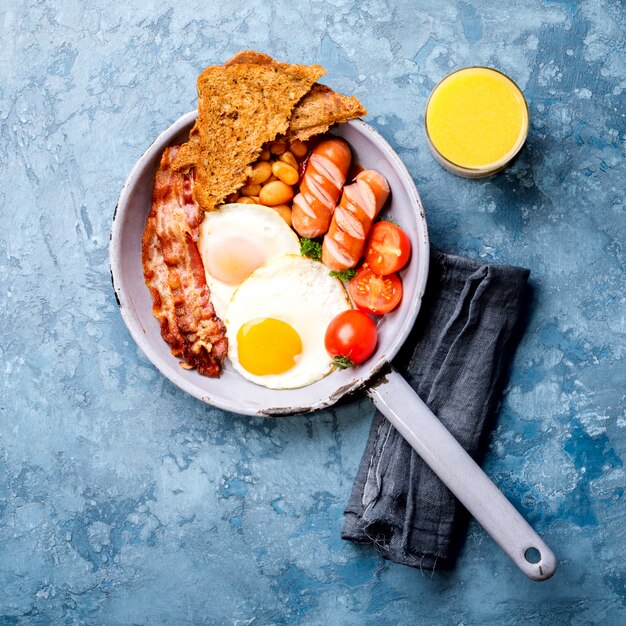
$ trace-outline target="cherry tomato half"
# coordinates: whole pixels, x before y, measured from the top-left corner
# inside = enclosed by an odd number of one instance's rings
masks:
[[[361,364],[373,354],[377,343],[377,331],[374,321],[366,314],[357,310],[348,310],[338,314],[330,323],[325,334],[325,346],[328,353],[335,358],[335,363],[340,367],[346,367]]]
[[[365,247],[366,252],[365,261],[369,268],[377,274],[386,275],[399,271],[408,262],[411,252],[411,246],[409,236],[397,226],[389,222],[382,221],[375,224],[372,228]]]
[[[347,285],[349,295],[357,308],[368,313],[382,315],[394,309],[401,301],[403,289],[401,280],[396,273],[382,276],[375,273],[368,268],[363,267],[357,271],[356,275]]]

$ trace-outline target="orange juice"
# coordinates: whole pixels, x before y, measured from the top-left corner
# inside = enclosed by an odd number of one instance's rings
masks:
[[[426,108],[425,123],[429,145],[437,161],[451,172],[465,177],[478,178],[490,175],[500,170],[510,163],[522,147],[528,133],[529,119],[527,104],[519,87],[509,78],[496,70],[482,67],[467,67],[459,70],[449,75],[440,82],[431,94]]]

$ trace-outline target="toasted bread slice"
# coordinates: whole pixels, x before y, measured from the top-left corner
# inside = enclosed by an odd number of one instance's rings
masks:
[[[320,134],[327,131],[332,124],[345,122],[366,115],[367,111],[356,97],[343,95],[322,84],[315,84],[294,109],[291,118],[287,135],[292,139],[305,140],[316,134]]]
[[[198,80],[199,117],[191,131],[188,142],[181,147],[174,163],[174,169],[182,172],[196,167],[195,199],[204,210],[211,210],[227,196],[242,186],[250,172],[250,165],[257,157],[264,143],[271,141],[279,134],[286,134],[288,138],[304,140],[327,131],[332,124],[344,122],[367,114],[365,109],[356,97],[339,94],[327,86],[310,82],[316,73],[318,77],[326,72],[319,66],[300,66],[277,62],[268,55],[247,49],[238,53],[223,65],[206,68]],[[277,94],[276,86],[283,95]],[[270,98],[263,98],[266,92]],[[296,89],[291,92],[290,85]]]
[[[237,64],[266,64],[270,65],[278,63],[273,58],[266,54],[251,50],[245,50],[239,52],[225,62],[224,65],[227,66]]]
[[[174,164],[175,169],[184,170],[195,165],[195,199],[205,211],[211,210],[227,196],[243,184],[251,171],[250,165],[256,160],[264,144],[275,139],[277,135],[286,133],[293,108],[325,71],[320,65],[303,66],[276,62],[268,57],[270,62],[236,63],[225,66],[209,66],[198,77],[198,118],[191,134],[194,139],[181,149]]]
[[[200,141],[198,124],[196,123],[192,129],[187,143],[182,145],[175,162],[175,169],[185,171],[194,166],[199,157],[200,149]],[[230,59],[226,61],[224,65],[228,66],[236,64],[260,64],[267,65],[278,64],[268,55],[250,50],[246,50],[238,53]]]
[[[174,160],[172,168],[176,171],[183,172],[187,172],[190,168],[195,167],[196,163],[199,159],[200,153],[200,133],[198,121],[197,119],[190,132],[188,141],[180,146],[180,149]]]
[[[293,111],[287,135],[292,139],[306,140],[312,136],[326,132],[335,123],[340,123],[366,115],[367,111],[355,96],[345,96],[336,92],[329,87],[319,84],[315,84],[296,106]],[[225,65],[253,63],[254,64],[271,64],[276,63],[269,55],[248,50],[239,52],[225,63]]]

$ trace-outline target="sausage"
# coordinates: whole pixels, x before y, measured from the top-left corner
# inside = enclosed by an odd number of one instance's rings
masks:
[[[328,232],[324,237],[322,251],[322,262],[333,270],[341,271],[354,267],[362,255],[365,243],[373,222],[388,198],[390,191],[388,183],[384,176],[373,170],[364,170],[355,177],[355,182],[344,187],[340,203],[334,213]]]
[[[292,223],[295,230],[302,237],[314,238],[326,233],[349,170],[351,159],[351,151],[347,142],[339,138],[332,138],[319,143],[312,151],[304,173],[300,187],[300,192],[293,200]]]

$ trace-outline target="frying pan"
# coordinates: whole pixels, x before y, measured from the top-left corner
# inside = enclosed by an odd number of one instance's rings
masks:
[[[533,580],[545,580],[555,572],[557,563],[555,555],[390,364],[408,335],[418,314],[428,275],[429,248],[425,214],[416,188],[405,166],[387,142],[370,126],[359,120],[333,127],[333,133],[346,139],[352,148],[356,162],[367,168],[375,168],[388,179],[392,192],[389,213],[410,237],[413,253],[409,265],[403,272],[404,296],[399,308],[383,317],[378,327],[379,341],[375,354],[362,366],[333,373],[320,381],[299,389],[273,390],[258,386],[242,377],[227,362],[220,379],[211,379],[180,367],[160,335],[159,324],[152,314],[152,300],[143,278],[141,259],[141,239],[150,207],[154,176],[163,148],[186,140],[198,112],[194,111],[181,117],[161,134],[134,166],[122,190],[114,216],[110,244],[110,262],[113,285],[123,319],[137,344],[151,362],[178,387],[204,402],[228,411],[249,415],[276,416],[306,413],[329,406],[348,394],[362,388],[380,410],[520,569]]]

